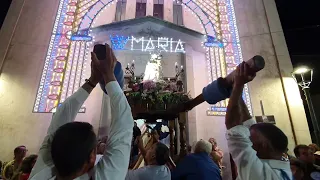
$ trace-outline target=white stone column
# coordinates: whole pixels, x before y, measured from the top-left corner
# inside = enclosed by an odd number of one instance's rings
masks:
[[[169,22],[173,22],[173,1],[171,0],[164,0],[164,20]]]
[[[136,1],[134,0],[128,0],[126,6],[126,11],[125,18],[126,20],[130,19],[134,19],[136,15]]]
[[[147,0],[146,11],[146,16],[153,16],[154,1],[155,0]]]
[[[189,92],[191,97],[195,98],[198,94],[195,93],[194,80],[194,73],[193,56],[192,58],[193,51],[192,47],[188,45],[185,45],[185,51],[186,49],[185,58],[185,77],[186,87],[186,91]],[[195,107],[194,109],[188,112],[188,116],[187,127],[188,137],[189,143],[192,143],[197,140],[197,134],[196,115],[197,111]]]

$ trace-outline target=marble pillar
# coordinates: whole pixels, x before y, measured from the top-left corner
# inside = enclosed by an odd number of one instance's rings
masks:
[[[186,45],[185,48],[186,51],[185,56],[185,74],[186,90],[190,95],[192,97],[196,97],[197,95],[195,91],[194,80],[195,75],[194,72],[194,66],[192,54],[193,54],[193,50],[191,46]],[[187,129],[189,143],[190,145],[195,141],[197,141],[197,127],[196,123],[197,123],[196,119],[196,115],[197,109],[195,108],[188,112]]]
[[[153,16],[154,2],[154,0],[147,0],[146,9],[146,16]]]
[[[126,11],[125,18],[126,20],[130,19],[134,19],[136,15],[136,1],[130,0],[128,0],[126,6]]]
[[[169,22],[173,22],[173,1],[171,0],[164,0],[164,20]]]

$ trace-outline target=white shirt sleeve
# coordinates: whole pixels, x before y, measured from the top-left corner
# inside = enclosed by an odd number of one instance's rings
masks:
[[[124,180],[126,176],[128,169],[130,156],[131,144],[134,123],[132,115],[130,106],[122,90],[117,82],[113,81],[106,85],[106,89],[110,98],[111,112],[111,124],[110,131],[106,145],[106,150],[103,157],[99,162],[97,166],[97,175],[99,179],[110,180]]]
[[[35,165],[31,173],[30,178],[31,179],[39,173],[41,174],[41,179],[48,179],[53,176],[52,175],[45,172],[41,173],[41,171],[48,168],[53,167],[53,162],[51,156],[51,145],[53,136],[57,129],[63,125],[70,122],[74,121],[76,116],[80,109],[83,104],[90,94],[82,88],[81,87],[78,91],[68,98],[62,103],[60,107],[58,107],[56,112],[52,118],[51,123],[48,129],[47,134],[41,146],[39,151],[37,160]]]
[[[232,128],[227,131],[227,137],[229,150],[235,163],[237,167],[239,179],[265,179],[265,173],[268,172],[268,168],[264,167],[264,166],[260,159],[257,157],[256,152],[252,147],[252,143],[250,139],[250,134],[249,127],[256,122],[252,119],[251,119],[240,125],[236,126]],[[269,167],[269,171],[271,170]]]

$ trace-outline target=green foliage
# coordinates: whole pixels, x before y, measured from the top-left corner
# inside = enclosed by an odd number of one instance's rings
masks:
[[[152,109],[163,110],[166,108],[181,104],[190,100],[189,94],[185,93],[171,92],[168,91],[164,92],[155,91],[150,93],[136,92],[131,92],[126,94],[128,100],[132,107],[133,106],[137,104],[148,104]]]

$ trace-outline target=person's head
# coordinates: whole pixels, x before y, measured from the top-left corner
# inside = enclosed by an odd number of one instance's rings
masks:
[[[257,156],[261,159],[281,159],[282,155],[286,152],[288,144],[288,140],[287,137],[279,128],[272,124],[268,123],[259,123],[251,126],[250,131],[250,138],[253,144],[253,149],[257,152]]]
[[[164,165],[169,161],[170,157],[169,152],[170,152],[168,147],[164,144],[160,142],[156,142],[158,143],[153,144],[151,148],[147,151],[146,156],[146,160],[149,165]]]
[[[137,127],[137,122],[134,121],[134,126]]]
[[[290,167],[295,180],[302,180],[304,176],[306,169],[306,167],[304,163],[297,159],[291,159],[290,162]]]
[[[215,138],[210,138],[209,141],[212,145],[212,150],[215,150],[217,147],[217,142]]]
[[[14,159],[18,161],[22,161],[24,157],[25,157],[28,150],[27,150],[26,146],[22,145],[17,147],[14,149]]]
[[[73,179],[80,176],[90,170],[94,165],[96,158],[96,153],[97,139],[92,127],[89,123],[83,122],[72,122],[64,125],[59,128],[54,135],[52,142],[51,149],[51,154],[55,167],[60,178],[68,178]]]
[[[22,161],[21,168],[22,173],[26,173],[27,174],[31,173],[31,171],[33,167],[36,162],[38,155],[32,154],[34,155],[31,155],[27,157]]]
[[[320,149],[317,145],[313,143],[314,144],[310,144],[309,146],[313,153],[314,153],[320,150]]]
[[[212,151],[212,144],[208,141],[204,140],[200,140],[195,144],[194,153],[207,153],[209,155]]]
[[[297,158],[302,161],[306,163],[314,163],[315,159],[314,157],[314,153],[312,151],[309,146],[305,145],[297,145],[294,149],[294,153]]]

